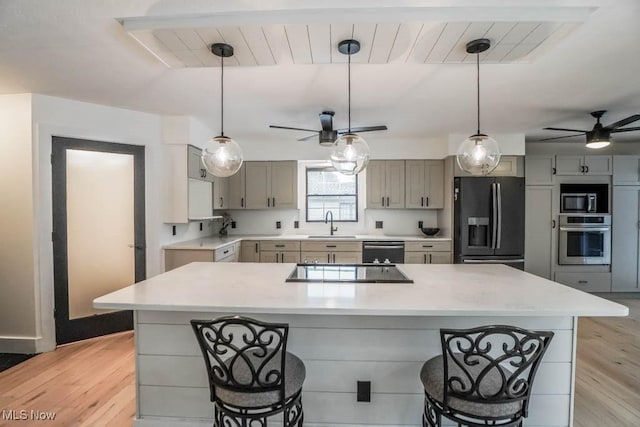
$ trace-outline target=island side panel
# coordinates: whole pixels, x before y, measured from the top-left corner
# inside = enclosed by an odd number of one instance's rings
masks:
[[[437,317],[361,316],[252,314],[248,316],[271,322],[285,322],[290,324],[289,350],[304,360],[307,370],[303,391],[305,427],[366,425],[375,426],[419,426],[424,397],[418,374],[424,361],[441,353],[439,331],[442,327],[463,328],[492,324],[510,324],[530,329],[553,330],[556,334],[539,370],[533,392],[527,427],[571,426],[575,352],[574,317]],[[138,408],[136,426],[159,425],[165,422],[172,425],[210,425],[213,413],[202,356],[189,323],[190,319],[208,319],[226,315],[221,313],[206,313],[139,311],[136,315],[136,349]],[[358,380],[372,382],[371,403],[356,402],[356,384]]]

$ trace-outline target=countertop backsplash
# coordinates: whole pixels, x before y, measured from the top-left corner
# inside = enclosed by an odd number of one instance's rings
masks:
[[[418,227],[418,221],[423,221],[423,227],[437,227],[437,211],[404,210],[398,209],[366,209],[360,216],[358,222],[335,222],[333,226],[339,228],[335,234],[352,235],[357,234],[378,235],[412,235],[423,236]],[[257,210],[247,211],[235,210],[229,212],[236,224],[236,228],[228,228],[229,235],[266,234],[304,234],[321,235],[329,233],[329,225],[322,222],[316,222],[306,223],[304,211],[294,210]],[[382,221],[383,229],[376,229],[376,221]],[[299,221],[299,228],[294,228],[294,221]],[[281,229],[276,228],[276,222],[280,221]],[[437,237],[450,237],[442,233]]]

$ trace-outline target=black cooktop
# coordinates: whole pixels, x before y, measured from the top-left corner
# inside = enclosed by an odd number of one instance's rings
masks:
[[[298,264],[286,280],[286,282],[334,282],[357,283],[413,283],[413,280],[409,279],[397,268],[395,264]]]

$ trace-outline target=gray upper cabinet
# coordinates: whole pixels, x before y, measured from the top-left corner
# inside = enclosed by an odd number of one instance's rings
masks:
[[[628,155],[622,156],[613,156],[613,185],[640,185],[640,156]]]
[[[216,210],[229,209],[229,178],[225,178],[215,177],[213,185],[213,209]]]
[[[405,160],[375,160],[368,163],[367,170],[367,208],[405,208]]]
[[[556,156],[556,175],[612,175],[613,171],[613,163],[612,156]]]
[[[405,207],[417,209],[440,209],[444,207],[444,162],[440,160],[407,160],[405,164]]]
[[[554,185],[555,155],[527,155],[525,159],[525,175],[526,185]]]
[[[640,187],[622,186],[614,186],[613,193],[612,228],[612,291],[616,292],[633,291],[640,291],[640,265],[639,261],[640,253]]]
[[[244,162],[239,171],[235,174],[227,178],[227,200],[228,198],[227,207],[229,209],[243,209],[246,207],[245,200],[245,178],[246,162]]]
[[[500,161],[496,168],[486,176],[503,176],[524,177],[524,161],[523,156],[514,156],[504,155],[506,156],[501,156]],[[473,175],[461,169],[457,162],[454,162],[454,176],[458,177],[473,176]]]
[[[201,158],[202,150],[194,146],[188,145],[188,177],[190,178],[208,181],[213,183],[214,176],[208,172],[205,168]]]
[[[277,161],[275,162],[245,162],[245,191],[244,204],[247,209],[268,209],[272,208],[287,209],[293,209],[297,208],[297,161]]]

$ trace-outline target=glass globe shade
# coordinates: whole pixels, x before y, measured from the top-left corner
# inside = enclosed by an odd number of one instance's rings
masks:
[[[241,168],[243,161],[243,157],[241,148],[234,140],[225,136],[218,136],[211,139],[202,152],[202,160],[208,172],[217,177],[227,177],[235,174]]]
[[[499,163],[501,155],[498,143],[492,138],[483,134],[476,134],[469,137],[461,143],[458,149],[456,158],[457,162],[461,169],[473,175],[487,175],[497,167]]]
[[[369,160],[369,149],[368,145],[364,139],[358,135],[353,133],[344,134],[334,142],[330,158],[332,164],[335,169],[341,173],[347,175],[355,175],[365,169]]]

